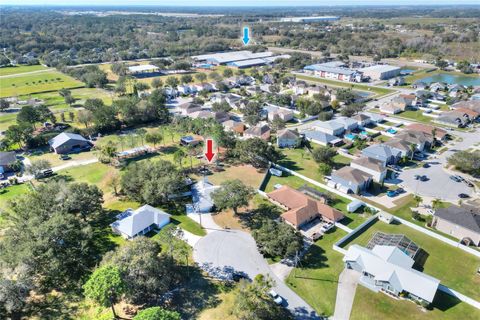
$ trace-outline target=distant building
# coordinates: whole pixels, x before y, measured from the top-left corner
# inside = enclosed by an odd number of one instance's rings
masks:
[[[375,66],[371,66],[359,69],[358,71],[363,73],[364,78],[365,77],[369,77],[373,80],[377,81],[378,80],[386,80],[400,75],[401,68],[399,67],[387,65],[373,65]]]
[[[480,213],[479,209],[472,206],[462,205],[461,207],[453,205],[447,208],[441,208],[436,210],[433,219],[432,226],[438,230],[443,232],[458,239],[463,243],[467,245],[472,244],[476,246],[480,246]]]
[[[216,65],[224,65],[235,62],[255,59],[266,58],[275,55],[271,52],[262,52],[254,53],[250,51],[246,50],[236,51],[217,53],[208,54],[202,55],[192,56],[192,59],[198,62],[205,62],[209,64]]]
[[[154,73],[159,71],[159,68],[156,66],[148,64],[145,65],[131,66],[128,67],[128,73],[131,74]]]
[[[188,103],[184,103],[177,106],[177,108],[180,112],[182,115],[186,116],[192,113],[197,112],[202,110],[202,105],[189,102]]]
[[[315,64],[304,67],[304,70],[316,76],[324,78],[343,81],[350,82],[360,82],[362,78],[362,74],[354,70],[342,67],[333,67],[328,65],[322,64]]]
[[[336,16],[312,16],[310,17],[285,17],[280,19],[281,22],[305,23],[325,22],[332,21],[336,21],[340,19],[340,17]]]
[[[110,225],[113,232],[118,234],[127,239],[132,239],[138,236],[142,236],[155,229],[160,229],[170,222],[170,214],[149,205],[145,205],[135,210],[129,209],[117,216],[117,220]]]
[[[13,151],[9,151],[11,152],[0,152],[0,174],[13,171],[13,166],[16,161],[17,161],[15,152]]]
[[[279,131],[277,134],[277,146],[281,148],[294,148],[300,146],[301,142],[301,138],[299,133],[295,130],[286,129]]]
[[[244,137],[247,138],[259,138],[264,140],[268,140],[270,137],[270,131],[271,131],[269,126],[264,124],[265,125],[258,125],[251,127],[244,131]]]

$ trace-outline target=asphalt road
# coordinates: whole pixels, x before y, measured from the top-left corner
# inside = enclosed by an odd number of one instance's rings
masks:
[[[220,278],[224,278],[233,271],[246,273],[251,280],[258,274],[269,275],[275,282],[274,290],[284,299],[284,305],[294,314],[296,319],[320,319],[309,305],[287,286],[273,273],[265,260],[258,251],[254,239],[247,233],[237,230],[223,230],[211,232],[197,242],[194,248],[193,256],[195,261],[205,270],[213,276]]]

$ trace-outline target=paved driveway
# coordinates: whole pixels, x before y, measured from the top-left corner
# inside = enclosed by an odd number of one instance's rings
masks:
[[[293,291],[282,282],[271,270],[269,266],[257,249],[255,241],[248,233],[237,230],[224,230],[222,231],[214,231],[208,234],[196,243],[193,254],[194,259],[201,267],[212,275],[220,278],[227,277],[227,274],[233,271],[244,272],[252,279],[259,274],[269,275],[275,282],[274,290],[284,298],[286,307],[295,314],[296,319],[320,319],[309,305],[304,301]]]
[[[344,269],[340,275],[338,284],[337,293],[334,316],[333,319],[336,320],[349,320],[354,300],[357,285],[360,277],[360,273],[356,271],[349,269]]]

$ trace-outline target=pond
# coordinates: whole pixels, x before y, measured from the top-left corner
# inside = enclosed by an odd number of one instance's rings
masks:
[[[423,78],[419,80],[427,83],[442,82],[449,84],[458,84],[466,86],[480,86],[480,76],[471,76],[452,74],[444,73],[440,73],[427,77]]]
[[[407,75],[411,74],[416,70],[410,69],[401,69],[400,74],[403,75]]]

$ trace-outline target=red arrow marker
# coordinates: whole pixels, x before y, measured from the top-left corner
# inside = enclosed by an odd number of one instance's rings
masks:
[[[207,153],[206,151],[205,156],[210,163],[215,156],[215,153],[213,151],[213,140],[211,139],[207,139]]]

